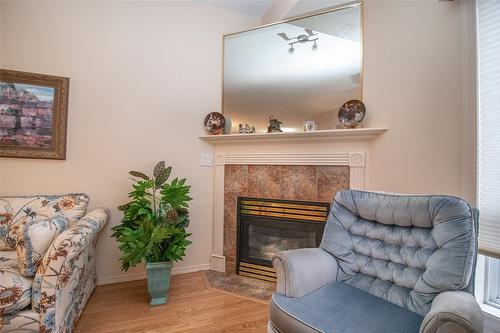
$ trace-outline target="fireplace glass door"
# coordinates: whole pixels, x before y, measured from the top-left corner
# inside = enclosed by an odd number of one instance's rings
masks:
[[[239,198],[238,205],[237,270],[238,274],[260,278],[263,274],[266,280],[275,280],[275,273],[272,267],[272,257],[275,253],[286,250],[318,247],[321,241],[324,226],[329,210],[329,203],[318,203],[278,200],[247,198]]]
[[[246,218],[244,222],[244,227],[242,231],[242,243],[247,245],[242,247],[241,259],[258,263],[272,267],[271,259],[272,255],[280,251],[303,248],[311,248],[319,246],[320,238],[322,231],[322,225],[300,222]]]

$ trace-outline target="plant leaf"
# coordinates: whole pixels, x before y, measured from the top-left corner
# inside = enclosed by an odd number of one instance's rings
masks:
[[[141,172],[135,171],[131,171],[128,173],[135,177],[141,178],[145,180],[149,180],[149,177],[143,173]]]
[[[171,171],[172,168],[170,166],[161,171],[158,176],[155,176],[155,184],[157,188],[160,188],[167,180],[170,175]]]
[[[118,206],[118,210],[121,211],[126,211],[130,206],[132,202]]]
[[[176,177],[170,184],[166,183],[160,192],[162,196],[161,199],[162,202],[167,203],[174,209],[184,208],[188,207],[188,201],[193,200],[188,195],[190,188],[190,186],[183,185],[182,181],[180,182]]]
[[[155,166],[153,172],[153,176],[156,178],[158,178],[161,173],[165,170],[165,162],[163,161],[159,161]]]

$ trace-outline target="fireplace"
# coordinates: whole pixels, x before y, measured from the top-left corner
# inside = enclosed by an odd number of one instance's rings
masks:
[[[292,155],[282,154],[233,154],[217,155],[215,171],[214,223],[214,251],[211,258],[211,268],[217,271],[236,274],[237,262],[238,197],[262,198],[284,200],[297,200],[327,203],[331,203],[336,192],[346,189],[362,189],[364,180],[364,155],[359,153],[345,154],[296,154]]]
[[[318,247],[322,237],[324,227],[330,208],[330,203],[274,199],[269,199],[245,197],[238,197],[237,204],[237,234],[236,269],[238,274],[270,281],[276,281],[276,274],[273,268],[271,259],[273,254],[281,251],[302,248]]]

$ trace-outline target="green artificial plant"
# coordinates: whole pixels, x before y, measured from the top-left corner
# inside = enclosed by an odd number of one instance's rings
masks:
[[[152,177],[137,171],[128,172],[134,177],[133,189],[129,194],[130,202],[117,208],[123,212],[122,223],[112,228],[112,236],[117,239],[122,255],[120,259],[122,266],[122,270],[126,270],[144,261],[149,262],[180,261],[185,255],[185,250],[191,242],[187,239],[191,234],[186,232],[186,228],[189,224],[188,202],[192,200],[189,194],[190,186],[185,185],[186,179],[175,178],[171,182],[167,181],[173,168],[165,166],[165,161],[160,161],[154,168]]]

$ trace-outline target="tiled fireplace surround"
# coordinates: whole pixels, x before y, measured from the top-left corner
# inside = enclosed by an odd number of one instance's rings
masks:
[[[330,202],[337,191],[349,188],[349,166],[306,166],[284,165],[229,165],[225,167],[224,188],[224,249],[223,253],[226,259],[226,272],[235,273],[236,261],[237,197],[241,196],[250,197]]]
[[[212,257],[212,269],[231,273],[235,272],[236,264],[237,196],[283,199],[330,202],[337,191],[344,189],[364,189],[365,153],[334,153],[327,154],[220,154],[215,157],[215,196],[214,253]]]

